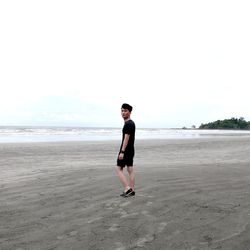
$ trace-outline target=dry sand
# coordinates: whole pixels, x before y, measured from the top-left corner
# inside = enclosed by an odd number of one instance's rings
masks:
[[[136,197],[120,198],[122,189],[115,173],[115,164],[119,142],[80,142],[0,144],[0,249],[22,250],[27,249],[124,249],[226,249],[241,250],[250,249],[250,138],[244,137],[173,140],[148,140],[136,142]]]

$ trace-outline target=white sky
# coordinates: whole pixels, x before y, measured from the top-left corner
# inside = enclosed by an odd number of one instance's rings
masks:
[[[129,102],[134,108],[132,118],[139,127],[188,127],[216,120],[241,116],[250,121],[250,104],[249,100],[250,84],[250,1],[211,0],[207,1],[145,1],[102,1],[24,1],[0,1],[0,125],[28,125],[95,126],[121,126],[120,107],[123,102]]]

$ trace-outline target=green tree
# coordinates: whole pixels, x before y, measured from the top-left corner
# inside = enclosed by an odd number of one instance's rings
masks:
[[[247,122],[243,117],[237,118],[232,117],[231,119],[218,120],[216,121],[205,124],[202,123],[199,128],[200,129],[250,129],[250,121]]]

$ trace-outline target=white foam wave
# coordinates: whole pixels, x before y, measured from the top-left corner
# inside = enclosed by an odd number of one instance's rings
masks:
[[[94,128],[72,127],[0,127],[0,142],[12,142],[35,141],[75,141],[98,140],[121,140],[122,128]],[[136,139],[174,139],[197,138],[205,137],[224,136],[244,135],[250,136],[250,130],[210,130],[188,129],[170,129],[138,128],[136,131]]]

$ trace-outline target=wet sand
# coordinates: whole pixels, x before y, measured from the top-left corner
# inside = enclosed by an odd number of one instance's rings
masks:
[[[136,174],[136,197],[120,198],[122,188],[115,173],[115,164],[120,142],[116,141],[102,142],[23,143],[15,144],[0,144],[0,249],[22,250],[27,249],[121,249],[212,249],[239,250],[250,249],[250,138],[238,136],[224,138],[171,140],[142,140],[136,142],[135,170]]]

